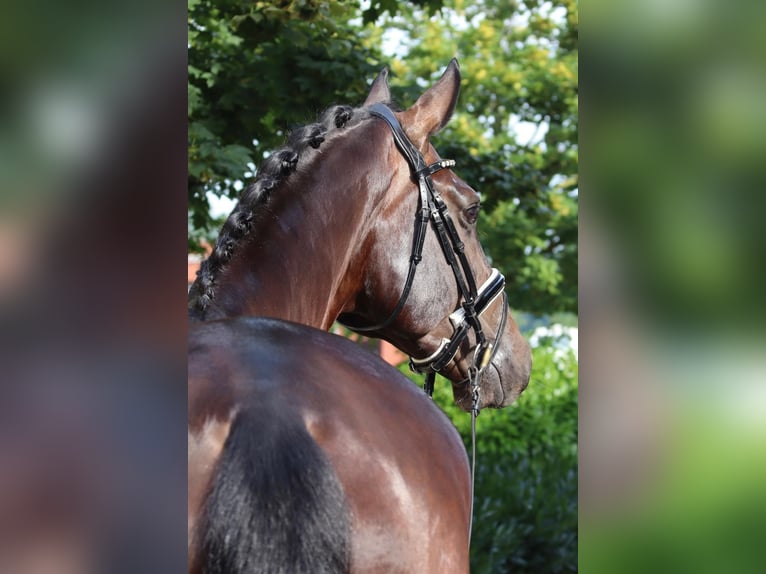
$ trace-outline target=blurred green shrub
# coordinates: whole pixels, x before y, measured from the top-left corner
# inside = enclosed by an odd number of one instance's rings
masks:
[[[475,574],[503,573],[508,572],[538,574],[577,571],[577,359],[572,351],[538,346],[533,351],[533,374],[529,386],[516,403],[503,410],[483,410],[477,420],[477,459],[474,520],[471,550],[471,571]],[[433,398],[452,420],[470,450],[470,416],[454,405],[451,384],[439,379]],[[403,365],[401,369],[419,384],[423,382]]]

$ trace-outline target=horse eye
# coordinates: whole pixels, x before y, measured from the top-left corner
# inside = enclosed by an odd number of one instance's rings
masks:
[[[474,204],[466,209],[464,213],[466,218],[469,223],[474,224],[477,220],[479,214],[480,208],[480,204]]]

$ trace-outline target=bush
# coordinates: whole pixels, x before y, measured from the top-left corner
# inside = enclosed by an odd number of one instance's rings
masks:
[[[474,520],[471,550],[471,565],[473,574],[503,573],[507,572],[535,574],[573,572],[577,569],[577,360],[572,351],[538,346],[533,351],[533,370],[530,385],[515,404],[503,410],[484,410],[477,420],[477,459]],[[470,450],[470,416],[454,405],[450,383],[438,379],[434,399],[455,423],[466,445]],[[416,375],[413,380],[423,382]]]

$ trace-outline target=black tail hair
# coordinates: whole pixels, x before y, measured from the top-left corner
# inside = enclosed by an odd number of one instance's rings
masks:
[[[327,458],[307,431],[300,416],[290,410],[250,406],[243,409],[236,415],[217,468],[199,532],[202,569],[205,574],[338,574],[348,572],[350,559],[350,516],[341,486]]]

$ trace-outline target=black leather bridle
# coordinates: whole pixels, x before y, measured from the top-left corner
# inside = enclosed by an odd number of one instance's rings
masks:
[[[472,328],[475,332],[476,346],[467,381],[471,383],[472,411],[476,417],[479,411],[478,383],[479,375],[491,361],[497,351],[497,345],[486,340],[479,317],[498,296],[502,295],[503,301],[502,315],[495,341],[501,336],[507,319],[507,303],[504,291],[505,279],[499,271],[493,268],[489,279],[477,289],[475,278],[464,251],[464,246],[448,213],[447,205],[435,188],[431,176],[436,172],[455,165],[454,160],[440,160],[428,166],[420,152],[409,140],[393,112],[385,104],[374,104],[368,109],[371,115],[384,119],[391,129],[396,145],[407,161],[418,186],[420,198],[412,251],[404,287],[398,302],[387,319],[377,325],[361,327],[346,325],[355,332],[364,332],[378,331],[392,324],[402,310],[409,295],[417,266],[421,260],[425,237],[429,221],[434,229],[445,257],[453,272],[463,302],[449,317],[454,332],[449,339],[442,339],[440,346],[433,354],[422,359],[410,358],[410,367],[416,372],[427,375],[424,390],[430,397],[433,392],[435,375],[449,364]]]

